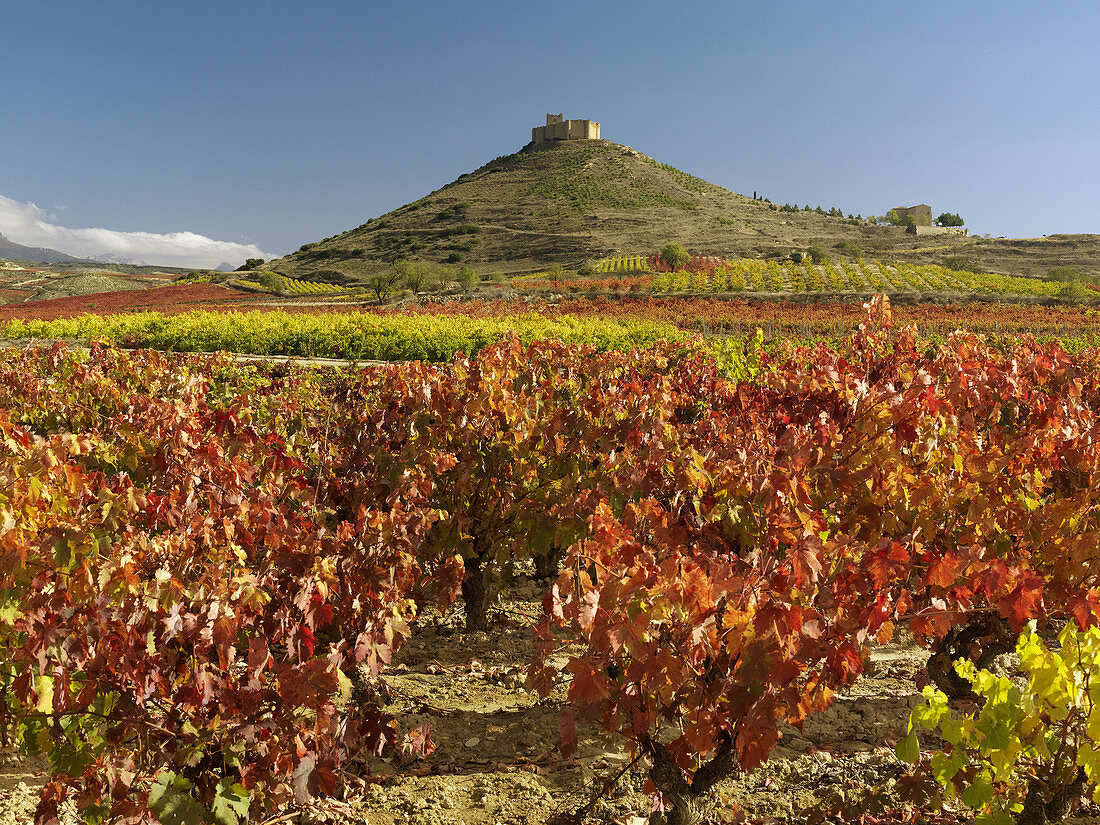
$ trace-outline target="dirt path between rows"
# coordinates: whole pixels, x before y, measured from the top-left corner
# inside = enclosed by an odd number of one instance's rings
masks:
[[[563,695],[541,702],[522,688],[523,666],[531,653],[529,629],[507,616],[535,609],[536,585],[521,580],[512,592],[521,601],[506,608],[496,632],[467,634],[452,618],[423,626],[399,652],[388,680],[397,698],[392,707],[404,730],[430,724],[436,749],[427,759],[403,766],[379,759],[370,766],[384,781],[373,786],[357,807],[358,822],[373,825],[441,825],[445,823],[539,825],[555,814],[574,811],[634,760],[621,741],[609,741],[595,728],[581,729],[576,757],[564,762],[557,752],[558,716],[565,706]],[[926,662],[927,652],[905,639],[874,650],[867,674],[828,710],[807,719],[802,731],[787,727],[770,761],[750,775],[721,783],[717,795],[730,815],[736,805],[751,817],[789,818],[806,808],[853,800],[873,786],[890,785],[904,770],[893,753],[893,743],[905,733],[909,712],[920,697],[913,680]],[[652,796],[644,792],[645,770],[638,766],[627,770],[592,810],[592,821],[641,824],[652,808]]]

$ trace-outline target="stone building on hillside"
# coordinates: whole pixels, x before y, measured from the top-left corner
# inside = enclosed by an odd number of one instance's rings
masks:
[[[563,120],[563,114],[552,115],[547,113],[545,126],[532,127],[532,143],[536,145],[552,141],[563,140],[600,139],[600,123],[588,120]]]
[[[945,227],[934,225],[931,207],[925,203],[909,207],[896,207],[891,211],[897,214],[899,221],[904,221],[907,215],[911,215],[914,222],[906,226],[906,230],[909,234],[924,235],[953,235],[968,236],[968,230],[962,227]]]
[[[930,205],[924,204],[920,204],[909,207],[896,207],[891,211],[895,212],[900,220],[904,221],[907,215],[912,215],[916,226],[932,226],[933,222]]]

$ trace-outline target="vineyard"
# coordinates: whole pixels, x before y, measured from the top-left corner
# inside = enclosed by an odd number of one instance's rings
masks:
[[[338,285],[288,277],[270,272],[261,272],[259,281],[245,278],[238,278],[236,283],[245,288],[260,291],[297,296],[327,296],[348,294],[351,290]]]
[[[133,289],[103,292],[0,305],[0,323],[16,319],[31,318],[42,321],[70,318],[86,314],[104,315],[155,311],[166,314],[177,314],[200,308],[210,311],[245,306],[256,303],[261,296],[204,282],[160,286],[147,289]]]
[[[856,783],[798,821],[959,822],[966,811],[1006,811],[1023,823],[1054,821],[1096,785],[1096,733],[1076,694],[1090,695],[1085,653],[1058,658],[1025,632],[1018,649],[1034,676],[1028,694],[1055,701],[1010,730],[1005,714],[952,724],[946,697],[974,704],[965,676],[1012,647],[1021,631],[1062,629],[1062,646],[1094,644],[1071,633],[1100,622],[1100,363],[1093,349],[1074,354],[1029,336],[991,341],[961,330],[934,344],[897,325],[888,302],[879,299],[843,340],[766,348],[761,332],[747,340],[640,340],[633,349],[548,341],[539,318],[527,343],[509,332],[435,366],[417,361],[358,371],[240,364],[227,357],[128,352],[96,343],[86,353],[56,346],[0,350],[0,735],[50,765],[35,820],[54,823],[64,808],[92,821],[240,823],[282,817],[295,806],[380,793],[372,770],[423,774],[432,765],[431,699],[394,696],[410,666],[394,658],[451,622],[505,649],[518,632],[530,643],[516,677],[555,719],[558,759],[568,760],[600,732],[625,753],[618,776],[590,777],[591,800],[567,821],[579,822],[627,774],[644,780],[648,808],[614,814],[625,823],[657,810],[670,825],[738,819],[728,783],[764,775],[785,731],[809,728],[852,690],[876,650],[903,632],[928,648],[929,710],[912,709],[924,729],[943,724],[943,740],[898,734],[899,763],[874,784]],[[518,609],[508,591],[521,576],[533,587],[530,604]],[[1009,694],[974,676],[974,688],[1000,709]],[[425,323],[425,316],[358,316],[355,322]],[[1064,744],[1047,749],[1043,727]]]
[[[87,314],[49,321],[16,319],[1,327],[0,337],[11,339],[46,339],[109,340],[126,346],[188,352],[229,351],[239,353],[395,361],[418,360],[447,361],[457,352],[471,354],[512,334],[526,342],[550,338],[593,345],[601,349],[624,349],[649,346],[663,339],[678,339],[686,336],[670,324],[637,319],[576,318],[565,314],[551,319],[534,313],[509,313],[490,318],[451,314],[411,313],[331,312],[327,306],[323,311],[193,311],[173,316],[150,311],[111,315]]]
[[[616,276],[588,289],[613,289],[617,291],[667,293],[785,292],[920,293],[947,293],[982,295],[1056,297],[1065,289],[1066,284],[1036,279],[950,269],[940,266],[862,260],[815,263],[807,261],[781,263],[776,260],[741,259],[729,260],[717,256],[696,254],[683,269],[673,271],[657,256],[628,255],[605,258],[595,265],[597,276]],[[546,280],[536,278],[514,282],[518,287],[546,289]],[[564,286],[568,289],[585,290],[585,280],[571,280]]]
[[[759,327],[767,346],[822,341],[834,346],[856,330],[865,317],[859,304],[831,302],[801,304],[756,300],[708,300],[702,297],[613,296],[577,297],[564,302],[538,298],[522,301],[470,299],[409,304],[400,307],[310,306],[244,311],[257,297],[208,284],[190,285],[9,306],[8,322],[0,326],[0,339],[105,339],[128,346],[192,352],[230,351],[240,353],[378,360],[448,360],[457,351],[470,355],[513,332],[526,342],[547,338],[592,345],[602,350],[649,346],[662,339],[680,340],[701,334],[712,349],[751,339]],[[912,324],[920,340],[940,345],[957,329],[1001,339],[1030,334],[1043,341],[1057,341],[1069,352],[1100,345],[1100,318],[1094,309],[1069,306],[996,305],[973,302],[956,305],[921,304],[896,308],[898,323]],[[240,296],[239,302],[221,305],[226,297]],[[142,311],[150,305],[159,311]]]

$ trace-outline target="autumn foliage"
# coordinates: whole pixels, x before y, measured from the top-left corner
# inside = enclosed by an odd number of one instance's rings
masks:
[[[703,816],[709,787],[736,767],[751,769],[770,756],[784,720],[797,725],[860,675],[867,646],[904,622],[933,646],[957,626],[1071,617],[1082,627],[1095,623],[1098,587],[1098,357],[1024,339],[993,344],[966,332],[933,346],[894,324],[888,303],[872,304],[860,329],[837,346],[789,347],[724,366],[689,342],[624,353],[513,338],[437,367],[419,363],[327,373],[240,366],[221,356],[180,358],[94,347],[90,354],[38,348],[0,355],[0,634],[4,724],[29,750],[47,750],[53,773],[38,813],[45,822],[68,795],[90,814],[236,821],[354,783],[354,757],[394,746],[397,734],[376,682],[423,607],[462,604],[470,627],[489,627],[493,595],[519,559],[561,561],[537,627],[528,685],[545,695],[565,679],[570,700],[562,717],[562,747],[574,748],[578,722],[596,723],[644,753],[673,823]]]
[[[335,703],[357,678],[357,666],[376,674],[402,636],[409,611],[404,602],[419,522],[400,513],[362,510],[352,519],[329,525],[310,481],[314,471],[287,443],[305,435],[292,410],[236,397],[212,397],[211,383],[202,375],[151,353],[131,356],[96,348],[87,360],[58,349],[8,356],[3,365],[4,404],[0,536],[5,610],[0,625],[7,710],[25,749],[47,753],[54,773],[44,790],[37,817],[48,822],[65,796],[72,793],[84,813],[199,820],[217,811],[228,822],[335,789],[344,781],[336,776],[349,753],[380,748],[394,736],[390,720],[369,697],[338,710]],[[274,380],[281,404],[294,401],[295,387]]]

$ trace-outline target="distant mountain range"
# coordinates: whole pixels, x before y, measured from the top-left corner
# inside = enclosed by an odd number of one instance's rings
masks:
[[[188,268],[154,265],[140,259],[120,255],[106,254],[83,258],[73,256],[48,248],[25,246],[12,241],[0,233],[0,259],[49,264],[64,264],[83,265],[106,264],[116,267],[142,267],[151,268],[155,266],[162,270],[183,270]],[[224,261],[216,269],[225,272],[237,270],[237,265]]]
[[[86,260],[72,256],[47,248],[23,246],[12,241],[0,233],[0,258],[42,263],[76,262]]]
[[[92,260],[99,262],[124,265],[149,266],[148,263],[140,259],[133,258],[117,255],[103,254],[95,256]]]

